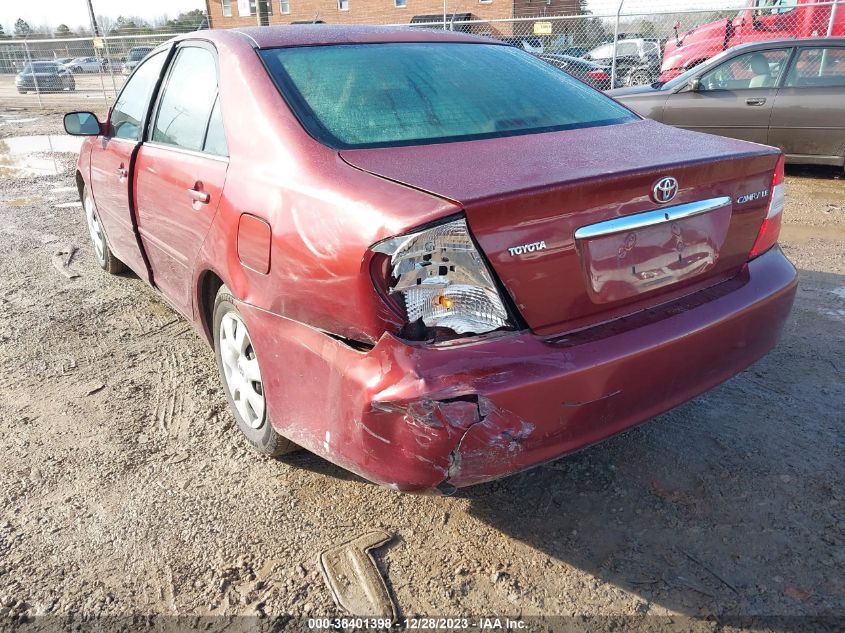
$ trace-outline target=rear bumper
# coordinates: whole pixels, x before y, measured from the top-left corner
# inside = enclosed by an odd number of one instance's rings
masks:
[[[459,487],[494,479],[565,455],[639,424],[702,393],[746,368],[774,347],[791,308],[797,285],[796,271],[777,247],[751,262],[738,278],[655,310],[556,340],[520,333],[449,347],[412,346],[388,335],[365,354],[321,333],[242,303],[261,365],[273,424],[283,434],[308,449],[372,481],[407,491],[426,491],[445,483]]]

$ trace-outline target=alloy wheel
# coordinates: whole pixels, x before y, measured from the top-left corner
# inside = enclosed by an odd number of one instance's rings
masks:
[[[244,423],[252,429],[260,429],[264,423],[266,406],[262,380],[257,360],[250,337],[244,322],[235,312],[228,312],[221,319],[219,330],[219,346],[226,386],[238,412]]]

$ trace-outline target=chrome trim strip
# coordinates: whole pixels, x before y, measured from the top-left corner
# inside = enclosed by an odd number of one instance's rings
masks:
[[[589,239],[631,231],[665,223],[679,220],[710,212],[732,204],[731,198],[726,196],[706,200],[698,201],[617,218],[578,228],[575,232],[575,239]]]
[[[145,140],[144,145],[148,147],[171,151],[187,155],[229,163],[229,157],[209,153],[209,152],[190,150],[178,146]]]

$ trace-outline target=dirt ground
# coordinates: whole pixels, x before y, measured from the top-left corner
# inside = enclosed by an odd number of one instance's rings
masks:
[[[0,141],[0,601],[0,625],[50,613],[59,622],[93,616],[166,615],[257,615],[281,628],[313,615],[339,615],[318,568],[318,553],[376,528],[392,534],[391,543],[373,552],[401,616],[520,616],[540,628],[659,628],[672,622],[694,631],[732,630],[739,616],[765,616],[755,624],[767,630],[795,630],[811,616],[825,616],[833,627],[845,617],[845,180],[837,169],[790,169],[782,247],[801,272],[800,292],[780,346],[749,370],[690,403],[611,440],[547,466],[446,497],[405,495],[372,485],[306,452],[275,461],[252,453],[235,428],[219,386],[212,353],[188,325],[135,276],[111,277],[96,267],[72,180],[72,154],[54,155],[59,174],[21,177]],[[0,138],[61,132],[60,116],[0,111]]]

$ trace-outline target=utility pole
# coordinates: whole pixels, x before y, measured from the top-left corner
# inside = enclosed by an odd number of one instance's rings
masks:
[[[87,0],[88,11],[93,33],[95,37],[99,37],[101,34],[98,26],[96,20],[92,4],[92,0]]]

